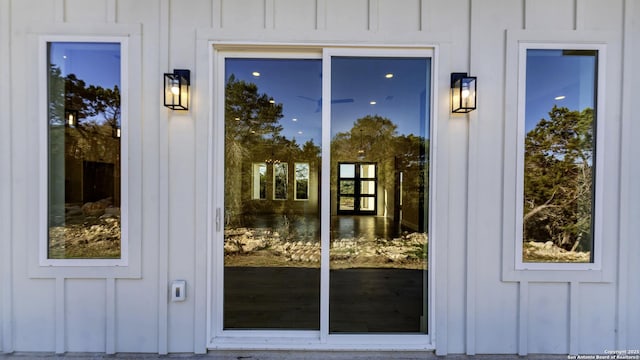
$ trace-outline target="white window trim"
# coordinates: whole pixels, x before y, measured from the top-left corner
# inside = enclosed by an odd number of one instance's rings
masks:
[[[38,105],[27,110],[27,115],[31,120],[27,126],[29,132],[35,134],[29,157],[37,160],[34,170],[38,172],[28,182],[35,190],[29,200],[30,204],[38,209],[36,226],[29,230],[27,261],[29,276],[33,278],[51,278],[56,277],[79,278],[141,278],[142,198],[142,173],[141,169],[142,149],[140,141],[130,141],[141,135],[141,47],[141,25],[97,24],[90,29],[74,24],[53,24],[32,27],[28,35],[28,53],[32,54],[27,61],[28,66],[34,70],[26,79],[37,86],[35,101]],[[48,175],[48,160],[47,91],[47,58],[46,43],[51,41],[70,42],[121,42],[121,134],[121,154],[128,154],[121,157],[121,259],[48,259],[47,191]]]
[[[41,116],[39,117],[40,139],[41,148],[40,157],[41,173],[48,175],[40,177],[40,203],[44,206],[40,206],[40,239],[39,262],[41,266],[128,266],[128,246],[128,207],[128,143],[129,136],[128,125],[128,43],[128,38],[122,37],[45,36],[41,36],[39,45],[40,57],[39,75],[40,79],[39,86],[40,99],[48,99],[47,92],[48,75],[47,60],[47,44],[55,42],[100,43],[120,43],[121,69],[120,75],[121,91],[121,148],[120,152],[121,182],[121,233],[120,258],[116,259],[52,259],[48,258],[48,184],[49,179],[48,164],[49,147],[48,142],[48,133],[49,127],[48,120],[48,101],[39,102]]]
[[[309,201],[310,197],[310,192],[311,186],[310,182],[311,174],[311,170],[310,163],[308,162],[294,162],[294,169],[293,176],[294,180],[293,189],[294,200],[297,201],[303,201],[301,202]],[[297,194],[297,186],[298,180],[297,173],[296,169],[298,164],[305,164],[307,165],[307,169],[308,171],[306,181],[307,179],[307,198],[303,199],[298,199]]]
[[[615,242],[611,239],[604,241],[605,235],[604,210],[613,205],[603,195],[607,188],[613,186],[604,176],[606,163],[613,154],[611,144],[606,142],[607,132],[605,125],[607,117],[611,117],[610,110],[605,107],[606,103],[611,100],[607,83],[607,75],[612,73],[612,57],[619,51],[615,33],[606,32],[582,31],[552,32],[517,30],[507,32],[506,81],[504,152],[505,165],[504,172],[502,277],[504,281],[541,281],[556,282],[579,281],[594,282],[611,281],[614,275],[613,269]],[[540,49],[575,49],[598,50],[598,60],[596,112],[596,133],[594,140],[596,144],[594,190],[593,237],[593,263],[531,263],[522,261],[522,227],[524,163],[524,122],[526,59],[526,49]]]
[[[606,44],[544,43],[524,42],[519,44],[518,102],[517,141],[517,172],[516,179],[517,183],[516,212],[516,229],[520,229],[516,233],[516,270],[600,270],[602,265],[602,208],[601,204],[602,198],[602,170],[603,148],[597,144],[604,144],[605,123],[604,119],[605,93]],[[574,50],[594,50],[598,51],[596,75],[597,75],[597,87],[594,91],[596,96],[596,109],[594,129],[595,154],[594,155],[595,171],[593,199],[594,203],[592,216],[593,256],[593,262],[585,263],[560,263],[524,262],[522,254],[523,248],[523,217],[519,215],[524,212],[524,173],[525,141],[526,71],[527,49]]]
[[[208,223],[209,250],[207,262],[210,275],[207,292],[207,349],[291,349],[320,350],[324,349],[353,350],[391,350],[401,348],[405,350],[433,350],[436,330],[435,258],[433,254],[435,231],[435,211],[429,211],[429,232],[428,313],[428,334],[328,334],[328,291],[328,281],[329,231],[322,231],[322,261],[327,264],[321,270],[321,288],[320,331],[240,330],[223,330],[223,292],[215,290],[215,284],[222,284],[224,279],[223,265],[224,253],[219,245],[223,238],[221,217],[224,206],[224,180],[211,175],[219,172],[223,165],[220,154],[224,154],[224,143],[213,141],[213,134],[224,133],[224,109],[222,96],[214,96],[212,105],[209,109],[210,135],[208,139],[209,155],[213,160],[209,162],[209,219],[217,219]],[[209,41],[210,50],[209,58],[212,75],[209,79],[211,85],[210,92],[214,94],[224,94],[224,59],[228,57],[239,57],[323,59],[323,74],[330,74],[330,56],[360,56],[427,57],[431,59],[430,124],[430,174],[435,174],[437,121],[436,114],[440,114],[438,104],[438,46],[395,46],[378,47],[355,45],[347,48],[345,44],[337,45],[306,44],[290,45],[274,44],[257,46]],[[330,89],[329,76],[323,76],[323,125],[322,144],[330,143]],[[330,174],[330,146],[322,146],[322,173]],[[436,204],[436,176],[431,176],[430,181],[429,207],[434,209]],[[329,209],[330,192],[323,192],[320,200],[322,209]],[[330,214],[323,210],[320,221],[328,227]],[[320,184],[321,188],[329,188],[330,177],[323,177]]]

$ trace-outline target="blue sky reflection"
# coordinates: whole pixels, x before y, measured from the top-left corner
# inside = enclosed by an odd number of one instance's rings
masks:
[[[312,140],[317,145],[321,144],[322,124],[321,102],[322,88],[322,63],[320,59],[260,59],[228,58],[225,64],[225,76],[227,80],[232,74],[239,80],[256,84],[260,94],[266,94],[274,99],[276,103],[283,103],[283,117],[279,122],[283,127],[282,135],[289,139],[295,139],[298,144],[302,145],[307,141]]]
[[[398,126],[397,133],[406,135],[413,134],[429,138],[429,131],[426,120],[429,113],[429,100],[430,96],[428,92],[430,60],[425,58],[400,58],[336,57],[332,60],[332,99],[335,103],[332,107],[332,136],[339,132],[345,132],[350,130],[357,119],[370,115],[378,115],[389,119]],[[392,73],[392,78],[386,75]]]
[[[429,111],[430,58],[382,58],[360,57],[333,57],[332,62],[332,128],[331,133],[332,137],[338,132],[345,132],[350,130],[356,120],[368,115],[379,115],[388,118],[398,126],[398,134],[413,134],[428,138],[429,132],[427,119]],[[228,58],[225,63],[225,76],[227,80],[233,74],[236,79],[257,84],[259,93],[264,93],[274,98],[275,102],[283,104],[283,118],[279,121],[283,128],[282,134],[289,139],[295,139],[300,146],[310,139],[317,145],[321,145],[322,121],[322,59],[276,59]]]
[[[120,81],[120,43],[106,43],[62,42],[51,42],[49,48],[49,56],[50,62],[59,68],[63,77],[71,74],[75,74],[77,78],[83,80],[88,85],[93,85],[113,89],[116,85],[121,88]]]
[[[545,49],[528,49],[527,53],[526,72],[526,97],[525,120],[525,131],[527,132],[534,128],[541,119],[549,119],[548,113],[554,105],[572,110],[582,111],[586,108],[594,108],[595,95],[596,57],[596,51],[572,51]]]

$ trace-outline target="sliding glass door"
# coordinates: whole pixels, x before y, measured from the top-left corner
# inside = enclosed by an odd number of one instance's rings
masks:
[[[218,63],[218,109],[215,121],[216,136],[212,141],[216,158],[212,174],[222,177],[214,181],[214,207],[217,225],[213,231],[212,284],[212,338],[303,338],[319,344],[371,342],[357,334],[374,334],[388,340],[402,334],[401,342],[421,344],[428,340],[428,257],[431,84],[432,54],[429,50],[402,51],[325,49],[321,52],[298,53],[277,53],[221,52]]]
[[[224,248],[224,300],[223,329],[273,329],[320,330],[320,230],[319,181],[322,117],[318,108],[321,95],[321,59],[226,58],[225,62],[224,173],[224,243],[218,245]]]
[[[425,214],[428,189],[428,99],[430,59],[422,58],[359,56],[331,56],[331,99],[350,100],[332,106],[330,119],[331,143],[331,179],[338,179],[336,184],[337,212],[332,217],[330,247],[329,306],[329,333],[426,333],[426,304],[427,236]],[[396,217],[396,208],[401,208],[403,217]],[[405,178],[403,187],[399,184],[400,173]]]

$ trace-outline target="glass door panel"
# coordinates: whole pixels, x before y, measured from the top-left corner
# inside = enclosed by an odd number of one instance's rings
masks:
[[[224,265],[223,274],[224,290],[222,315],[223,329],[288,330],[320,330],[320,219],[319,184],[322,117],[318,106],[321,96],[321,59],[271,59],[225,58],[224,215]]]
[[[376,165],[374,164],[361,164],[360,167],[360,178],[375,178],[376,170]]]
[[[223,54],[219,69],[224,69],[224,122],[217,123],[221,131],[224,123],[224,145],[220,143],[220,167],[216,169],[215,190],[224,196],[215,198],[216,216],[219,221],[213,267],[215,312],[213,320],[216,338],[245,337],[249,339],[326,339],[328,345],[345,337],[358,342],[365,338],[346,334],[407,334],[382,341],[427,341],[427,248],[429,174],[430,54],[423,57],[350,57],[330,56],[334,51],[325,51],[324,59],[303,59],[301,54],[292,54],[293,58],[250,58],[248,53]]]
[[[333,56],[331,60],[331,114],[330,118],[331,138],[331,199],[339,205],[332,207],[329,258],[329,333],[427,333],[427,225],[429,141],[430,58],[341,57]],[[384,194],[384,201],[378,202],[378,194]]]
[[[360,184],[360,194],[365,195],[374,195],[375,193],[375,186],[376,182],[374,181],[366,180],[368,181],[361,181]]]
[[[363,211],[374,211],[375,209],[375,203],[374,198],[370,197],[361,197],[360,200],[360,210]]]

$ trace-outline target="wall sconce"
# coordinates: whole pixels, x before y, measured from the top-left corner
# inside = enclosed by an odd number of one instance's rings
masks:
[[[79,112],[76,110],[65,110],[65,116],[64,121],[66,126],[70,127],[74,127],[77,125],[78,117]]]
[[[173,73],[164,73],[164,106],[174,110],[188,110],[189,98],[190,76],[190,70],[174,69]]]
[[[476,102],[477,78],[469,76],[465,73],[451,73],[451,111],[454,113],[467,113],[476,109]]]

